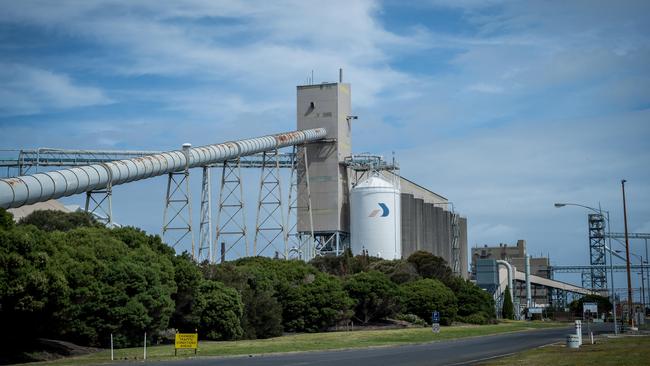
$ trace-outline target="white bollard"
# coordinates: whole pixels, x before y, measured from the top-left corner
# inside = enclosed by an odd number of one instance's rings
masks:
[[[579,348],[579,340],[576,334],[570,334],[568,335],[567,336],[567,341],[566,341],[568,349],[569,348],[575,349]]]
[[[578,337],[579,345],[581,345],[583,344],[582,339],[582,331],[581,320],[575,320],[575,324],[576,334]]]

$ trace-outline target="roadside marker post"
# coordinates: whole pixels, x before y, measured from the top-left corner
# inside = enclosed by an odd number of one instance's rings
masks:
[[[432,331],[435,333],[439,333],[440,331],[440,326],[439,321],[440,323],[440,313],[437,311],[433,311],[432,314]]]

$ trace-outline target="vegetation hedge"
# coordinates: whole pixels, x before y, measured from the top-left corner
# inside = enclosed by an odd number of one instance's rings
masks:
[[[189,332],[198,331],[201,339],[223,340],[277,337],[284,332],[314,332],[327,330],[342,322],[373,323],[395,318],[418,324],[431,321],[431,310],[440,310],[443,324],[450,324],[456,319],[465,322],[481,324],[493,320],[494,304],[490,296],[470,282],[455,277],[443,259],[426,252],[416,252],[407,259],[390,261],[366,256],[354,256],[348,251],[341,257],[318,257],[310,262],[251,257],[220,264],[195,263],[187,253],[178,254],[158,238],[135,228],[108,229],[83,212],[68,214],[51,211],[37,211],[15,225],[10,214],[0,208],[0,324],[12,332],[2,332],[0,341],[9,347],[34,338],[52,338],[72,341],[82,345],[107,347],[112,333],[116,348],[139,345],[146,331],[151,342],[158,342],[174,331]]]

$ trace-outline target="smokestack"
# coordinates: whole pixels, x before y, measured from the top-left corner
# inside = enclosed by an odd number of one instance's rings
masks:
[[[343,70],[341,67],[339,70],[339,83],[342,83],[343,81]]]

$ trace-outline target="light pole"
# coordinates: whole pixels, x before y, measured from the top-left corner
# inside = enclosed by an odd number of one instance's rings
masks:
[[[621,180],[622,192],[623,203],[624,219],[624,224],[626,255],[627,282],[628,286],[628,314],[630,327],[634,329],[634,322],[632,310],[633,303],[632,302],[632,290],[631,283],[630,262],[629,245],[629,241],[627,221],[626,203],[625,190],[625,186],[626,180]]]
[[[584,208],[592,211],[601,215],[601,217],[603,212],[606,212],[606,216],[608,237],[610,258],[609,262],[610,266],[610,277],[611,289],[610,293],[613,310],[613,316],[614,328],[615,334],[618,334],[617,320],[616,305],[616,297],[614,283],[614,277],[613,262],[611,244],[611,229],[610,224],[609,211],[601,209],[599,204],[599,209],[595,209],[595,208],[584,205],[572,203],[556,203],[553,205],[557,208],[561,208],[567,206],[575,206]]]
[[[641,274],[640,272],[641,278],[641,301],[643,305],[644,313],[645,313],[646,304],[645,291],[644,269],[644,265],[649,262],[645,261],[644,262],[644,257],[636,254],[634,253],[630,253],[630,255],[632,255],[636,257],[640,260],[641,270]]]

